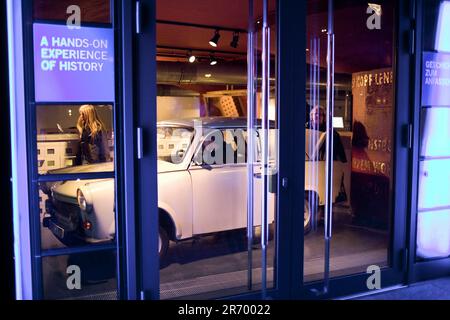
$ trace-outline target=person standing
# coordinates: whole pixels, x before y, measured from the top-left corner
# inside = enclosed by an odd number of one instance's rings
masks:
[[[322,132],[326,132],[327,127],[326,126],[326,114],[325,109],[321,106],[314,106],[311,111],[310,116],[310,121],[308,125],[307,123],[307,128],[313,130],[317,130]],[[333,160],[338,160],[346,164],[347,160],[344,147],[341,140],[339,133],[333,128]],[[320,159],[325,159],[326,143],[323,143],[319,152]]]
[[[80,139],[79,150],[77,156],[77,165],[106,162],[108,158],[107,153],[106,129],[105,126],[98,116],[97,112],[93,105],[82,105],[79,110],[80,115],[77,124],[77,128],[80,135]]]

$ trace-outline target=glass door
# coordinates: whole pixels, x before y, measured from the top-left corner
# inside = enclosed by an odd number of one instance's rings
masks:
[[[307,24],[306,60],[307,66],[306,88],[305,129],[306,135],[304,213],[304,281],[308,294],[314,297],[379,289],[402,281],[402,267],[400,259],[404,245],[404,211],[396,211],[406,204],[406,194],[399,186],[403,182],[397,179],[405,173],[399,159],[406,159],[407,147],[401,142],[402,128],[398,120],[408,113],[408,107],[398,103],[398,81],[403,78],[397,75],[396,56],[404,49],[396,45],[398,40],[397,23],[400,1],[383,1],[372,4],[362,1],[311,0],[307,2],[306,20]]]
[[[138,94],[145,105],[139,114],[138,140],[142,141],[143,153],[140,163],[140,224],[142,297],[151,299],[214,298],[241,295],[259,297],[272,295],[277,287],[276,274],[278,178],[277,172],[278,154],[278,121],[276,68],[277,46],[277,2],[264,0],[242,1],[167,1],[137,1],[137,17],[144,17],[138,37],[139,63],[135,70],[140,74]]]
[[[156,134],[158,173],[158,210],[159,294],[161,299],[172,299],[184,297],[213,298],[261,291],[265,294],[275,287],[275,227],[277,219],[276,198],[277,118],[275,62],[276,54],[276,1],[189,1],[183,0],[169,1],[158,0],[154,2],[156,10]]]

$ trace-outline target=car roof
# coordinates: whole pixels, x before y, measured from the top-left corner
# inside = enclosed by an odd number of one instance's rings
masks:
[[[240,128],[247,127],[247,117],[218,117],[194,117],[190,118],[169,120],[160,121],[156,124],[159,126],[166,127],[194,127],[194,124],[199,123],[204,128],[218,129],[221,128]],[[261,119],[256,119],[257,127],[261,127]],[[275,127],[275,122],[271,120],[270,123],[270,127],[273,128]]]

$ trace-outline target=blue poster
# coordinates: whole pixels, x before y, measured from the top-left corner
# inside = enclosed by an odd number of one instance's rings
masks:
[[[70,29],[65,25],[56,25],[35,23],[33,27],[34,35],[34,66],[35,98],[36,102],[114,102],[115,98],[114,63],[114,33],[112,28],[105,28],[83,27],[76,29]]]
[[[444,53],[424,52],[423,56],[422,79],[422,106],[450,106],[450,54]]]

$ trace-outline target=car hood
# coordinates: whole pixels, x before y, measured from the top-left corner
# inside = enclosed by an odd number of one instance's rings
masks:
[[[104,172],[109,172],[114,171],[114,162],[108,162],[106,163],[93,164],[76,166],[59,169],[54,170],[47,172],[50,174],[72,174],[81,173]],[[158,173],[171,172],[176,171],[185,170],[183,164],[174,164],[166,161],[158,160],[157,163],[158,169]]]
[[[57,200],[68,202],[72,202],[77,204],[77,191],[80,187],[85,186],[100,181],[109,179],[97,179],[95,180],[73,180],[61,182],[54,184],[51,188],[53,197]]]
[[[56,182],[48,183],[48,187],[50,188],[53,193],[54,197],[58,199],[71,202],[76,201],[78,187],[79,188],[82,186],[104,180],[106,179],[100,179],[80,180],[72,180],[60,182]],[[105,172],[110,172],[114,170],[114,162],[105,162],[107,163],[90,164],[63,168],[49,171],[48,174],[73,174],[82,173]],[[64,196],[64,199],[60,198]]]
[[[61,169],[52,170],[47,173],[51,174],[69,174],[82,173],[103,172],[109,172],[114,171],[114,163],[112,162],[106,162],[104,163],[92,164],[76,166],[63,168]]]

